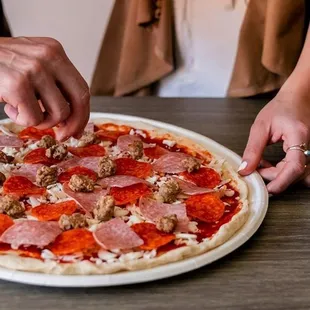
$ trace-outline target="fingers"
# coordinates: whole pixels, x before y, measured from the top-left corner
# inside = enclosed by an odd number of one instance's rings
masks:
[[[267,186],[268,191],[273,194],[277,194],[285,190],[289,185],[293,183],[302,176],[305,170],[306,158],[303,152],[298,150],[288,150],[286,154],[285,160],[284,164],[276,177]],[[289,133],[287,140],[289,146],[298,145],[303,143],[309,140],[308,133],[306,132],[298,132],[293,131]]]
[[[239,168],[239,173],[242,175],[247,175],[255,171],[259,164],[265,147],[267,145],[269,138],[269,129],[264,122],[260,121],[261,120],[256,120],[253,125],[251,129],[247,145],[243,155],[243,160],[241,165]]]
[[[39,124],[44,120],[43,114],[38,104],[34,91],[29,82],[25,76],[19,72],[11,69],[6,66],[7,65],[0,64],[0,94],[2,102],[6,103],[5,111],[14,123],[15,122],[20,125],[27,126],[34,126]]]

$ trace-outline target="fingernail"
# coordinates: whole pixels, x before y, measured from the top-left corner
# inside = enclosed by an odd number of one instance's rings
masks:
[[[243,161],[240,166],[239,165],[238,172],[239,172],[243,170],[247,167],[248,163],[245,161]]]

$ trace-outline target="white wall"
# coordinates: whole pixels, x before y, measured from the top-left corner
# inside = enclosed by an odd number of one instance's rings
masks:
[[[114,0],[3,0],[3,4],[14,36],[46,36],[55,38],[62,43],[69,57],[88,82],[90,82],[104,32],[110,15]]]

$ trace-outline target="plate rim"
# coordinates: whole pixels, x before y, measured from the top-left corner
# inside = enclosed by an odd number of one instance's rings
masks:
[[[251,175],[243,178],[247,184],[249,191],[249,197],[255,194],[261,199],[256,199],[254,203],[258,205],[259,213],[253,215],[251,210],[249,218],[245,224],[227,241],[223,244],[203,254],[180,261],[147,269],[134,271],[126,271],[113,274],[101,275],[57,275],[31,272],[12,270],[6,268],[0,267],[0,279],[20,283],[34,285],[54,287],[98,287],[117,286],[142,283],[158,280],[175,276],[198,269],[224,257],[240,247],[252,237],[261,225],[266,215],[268,208],[268,193],[265,185],[260,175],[256,172]],[[115,113],[91,112],[90,119],[95,118],[104,118],[128,121],[138,121],[165,129],[180,135],[184,135],[195,141],[202,140],[204,144],[209,144],[220,153],[225,153],[230,163],[241,164],[241,157],[237,154],[219,143],[199,133],[171,124],[160,121],[142,117]],[[1,119],[0,124],[11,122],[11,119]],[[249,208],[254,202],[249,200]],[[211,150],[211,152],[217,154],[218,152]],[[249,224],[254,220],[252,227]],[[255,193],[252,192],[255,188]]]

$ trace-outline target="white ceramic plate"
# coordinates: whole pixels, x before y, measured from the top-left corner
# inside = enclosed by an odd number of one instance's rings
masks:
[[[178,262],[145,270],[128,272],[123,272],[115,274],[107,275],[70,276],[64,275],[51,275],[39,273],[15,271],[7,269],[0,268],[0,279],[29,284],[46,286],[61,287],[85,287],[112,286],[139,283],[151,281],[166,278],[194,270],[215,261],[232,252],[246,242],[257,230],[261,224],[265,216],[268,206],[268,195],[264,183],[257,172],[245,178],[249,191],[249,200],[250,212],[248,220],[244,226],[229,240],[222,245],[204,254]],[[128,121],[136,121],[143,122],[165,129],[170,132],[186,137],[195,141],[204,146],[211,152],[225,158],[236,170],[240,164],[241,159],[238,155],[223,146],[204,136],[182,128],[168,124],[152,120],[136,117],[116,114],[96,113],[91,113],[91,118],[98,118],[102,117],[112,119]],[[1,120],[0,123],[8,122],[10,120]]]

